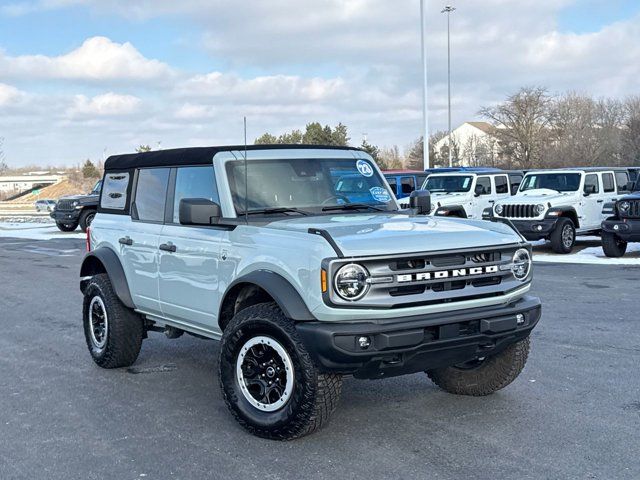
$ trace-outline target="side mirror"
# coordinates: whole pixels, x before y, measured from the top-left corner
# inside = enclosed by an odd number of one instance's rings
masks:
[[[187,199],[181,199],[179,206],[179,222],[183,225],[211,225],[216,224],[219,222],[221,215],[221,208],[218,204],[207,199],[197,198],[189,198]]]
[[[429,215],[431,211],[431,203],[430,192],[426,190],[414,190],[410,195],[409,202],[411,210],[414,215]]]
[[[584,188],[584,196],[588,196],[592,194],[596,193],[596,186],[594,185],[586,185]]]
[[[477,197],[483,194],[484,192],[484,188],[481,186],[483,185],[476,185],[474,191],[474,195]]]

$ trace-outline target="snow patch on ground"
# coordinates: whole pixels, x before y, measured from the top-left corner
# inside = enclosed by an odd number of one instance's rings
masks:
[[[624,257],[618,258],[610,258],[605,256],[601,246],[601,241],[600,237],[585,236],[586,237],[577,237],[574,252],[568,255],[556,254],[551,251],[550,245],[543,240],[539,241],[530,242],[534,247],[533,258],[534,262],[585,264],[620,265],[640,265],[640,243],[632,243],[628,244],[627,251]]]
[[[78,239],[85,239],[87,235],[79,229],[73,232],[61,232],[54,223],[50,224],[32,223],[0,222],[0,237],[7,237],[24,239],[45,240],[65,238]]]

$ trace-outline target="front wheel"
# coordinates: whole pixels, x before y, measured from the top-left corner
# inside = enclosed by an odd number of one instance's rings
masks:
[[[86,232],[88,227],[90,227],[91,224],[96,214],[96,210],[84,210],[80,216],[79,220],[79,224],[83,232]]]
[[[221,342],[219,361],[219,381],[226,404],[238,422],[252,434],[268,439],[289,440],[309,434],[319,429],[325,424],[336,407],[340,396],[342,380],[340,375],[320,373],[300,340],[292,323],[274,303],[265,303],[252,306],[242,310],[235,316],[225,330]]]
[[[606,256],[614,258],[621,257],[626,253],[627,247],[627,242],[621,240],[614,234],[607,232],[603,232],[601,233],[603,251]]]
[[[530,345],[529,336],[511,345],[497,355],[478,359],[459,365],[431,370],[426,372],[430,379],[442,389],[452,394],[476,396],[483,396],[491,394],[505,387],[511,383],[519,376],[527,361]]]
[[[560,254],[567,254],[571,252],[575,243],[576,231],[573,221],[570,219],[561,217],[558,221],[555,228],[551,234],[550,238],[551,240],[551,245],[554,252]]]

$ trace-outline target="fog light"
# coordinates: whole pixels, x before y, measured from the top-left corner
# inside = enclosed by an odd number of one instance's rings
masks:
[[[619,225],[615,225],[614,224],[613,229],[617,231],[618,229],[619,231]]]
[[[525,322],[525,316],[522,314],[517,314],[516,317],[517,325],[523,325]]]
[[[536,228],[537,231],[542,231],[543,227],[541,225],[537,225]]]
[[[371,344],[371,339],[367,336],[360,336],[362,337],[358,337],[358,344],[361,349],[365,350],[369,348]]]

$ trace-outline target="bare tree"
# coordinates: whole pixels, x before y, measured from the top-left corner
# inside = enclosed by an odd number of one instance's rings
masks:
[[[6,173],[9,169],[9,168],[6,162],[3,148],[4,142],[4,137],[0,137],[0,175],[2,175]]]
[[[491,107],[483,107],[479,113],[493,123],[496,127],[495,134],[501,144],[501,149],[505,152],[507,160],[511,160],[518,166],[522,168],[530,168],[540,162],[544,144],[548,135],[549,119],[551,99],[543,87],[525,87],[518,92],[508,97],[506,101]]]
[[[621,132],[622,154],[623,162],[628,165],[640,165],[640,96],[634,96],[627,99],[624,104],[625,112],[625,118],[623,127]]]
[[[397,145],[390,147],[384,147],[379,151],[377,163],[382,170],[400,169],[403,168],[403,160]]]

